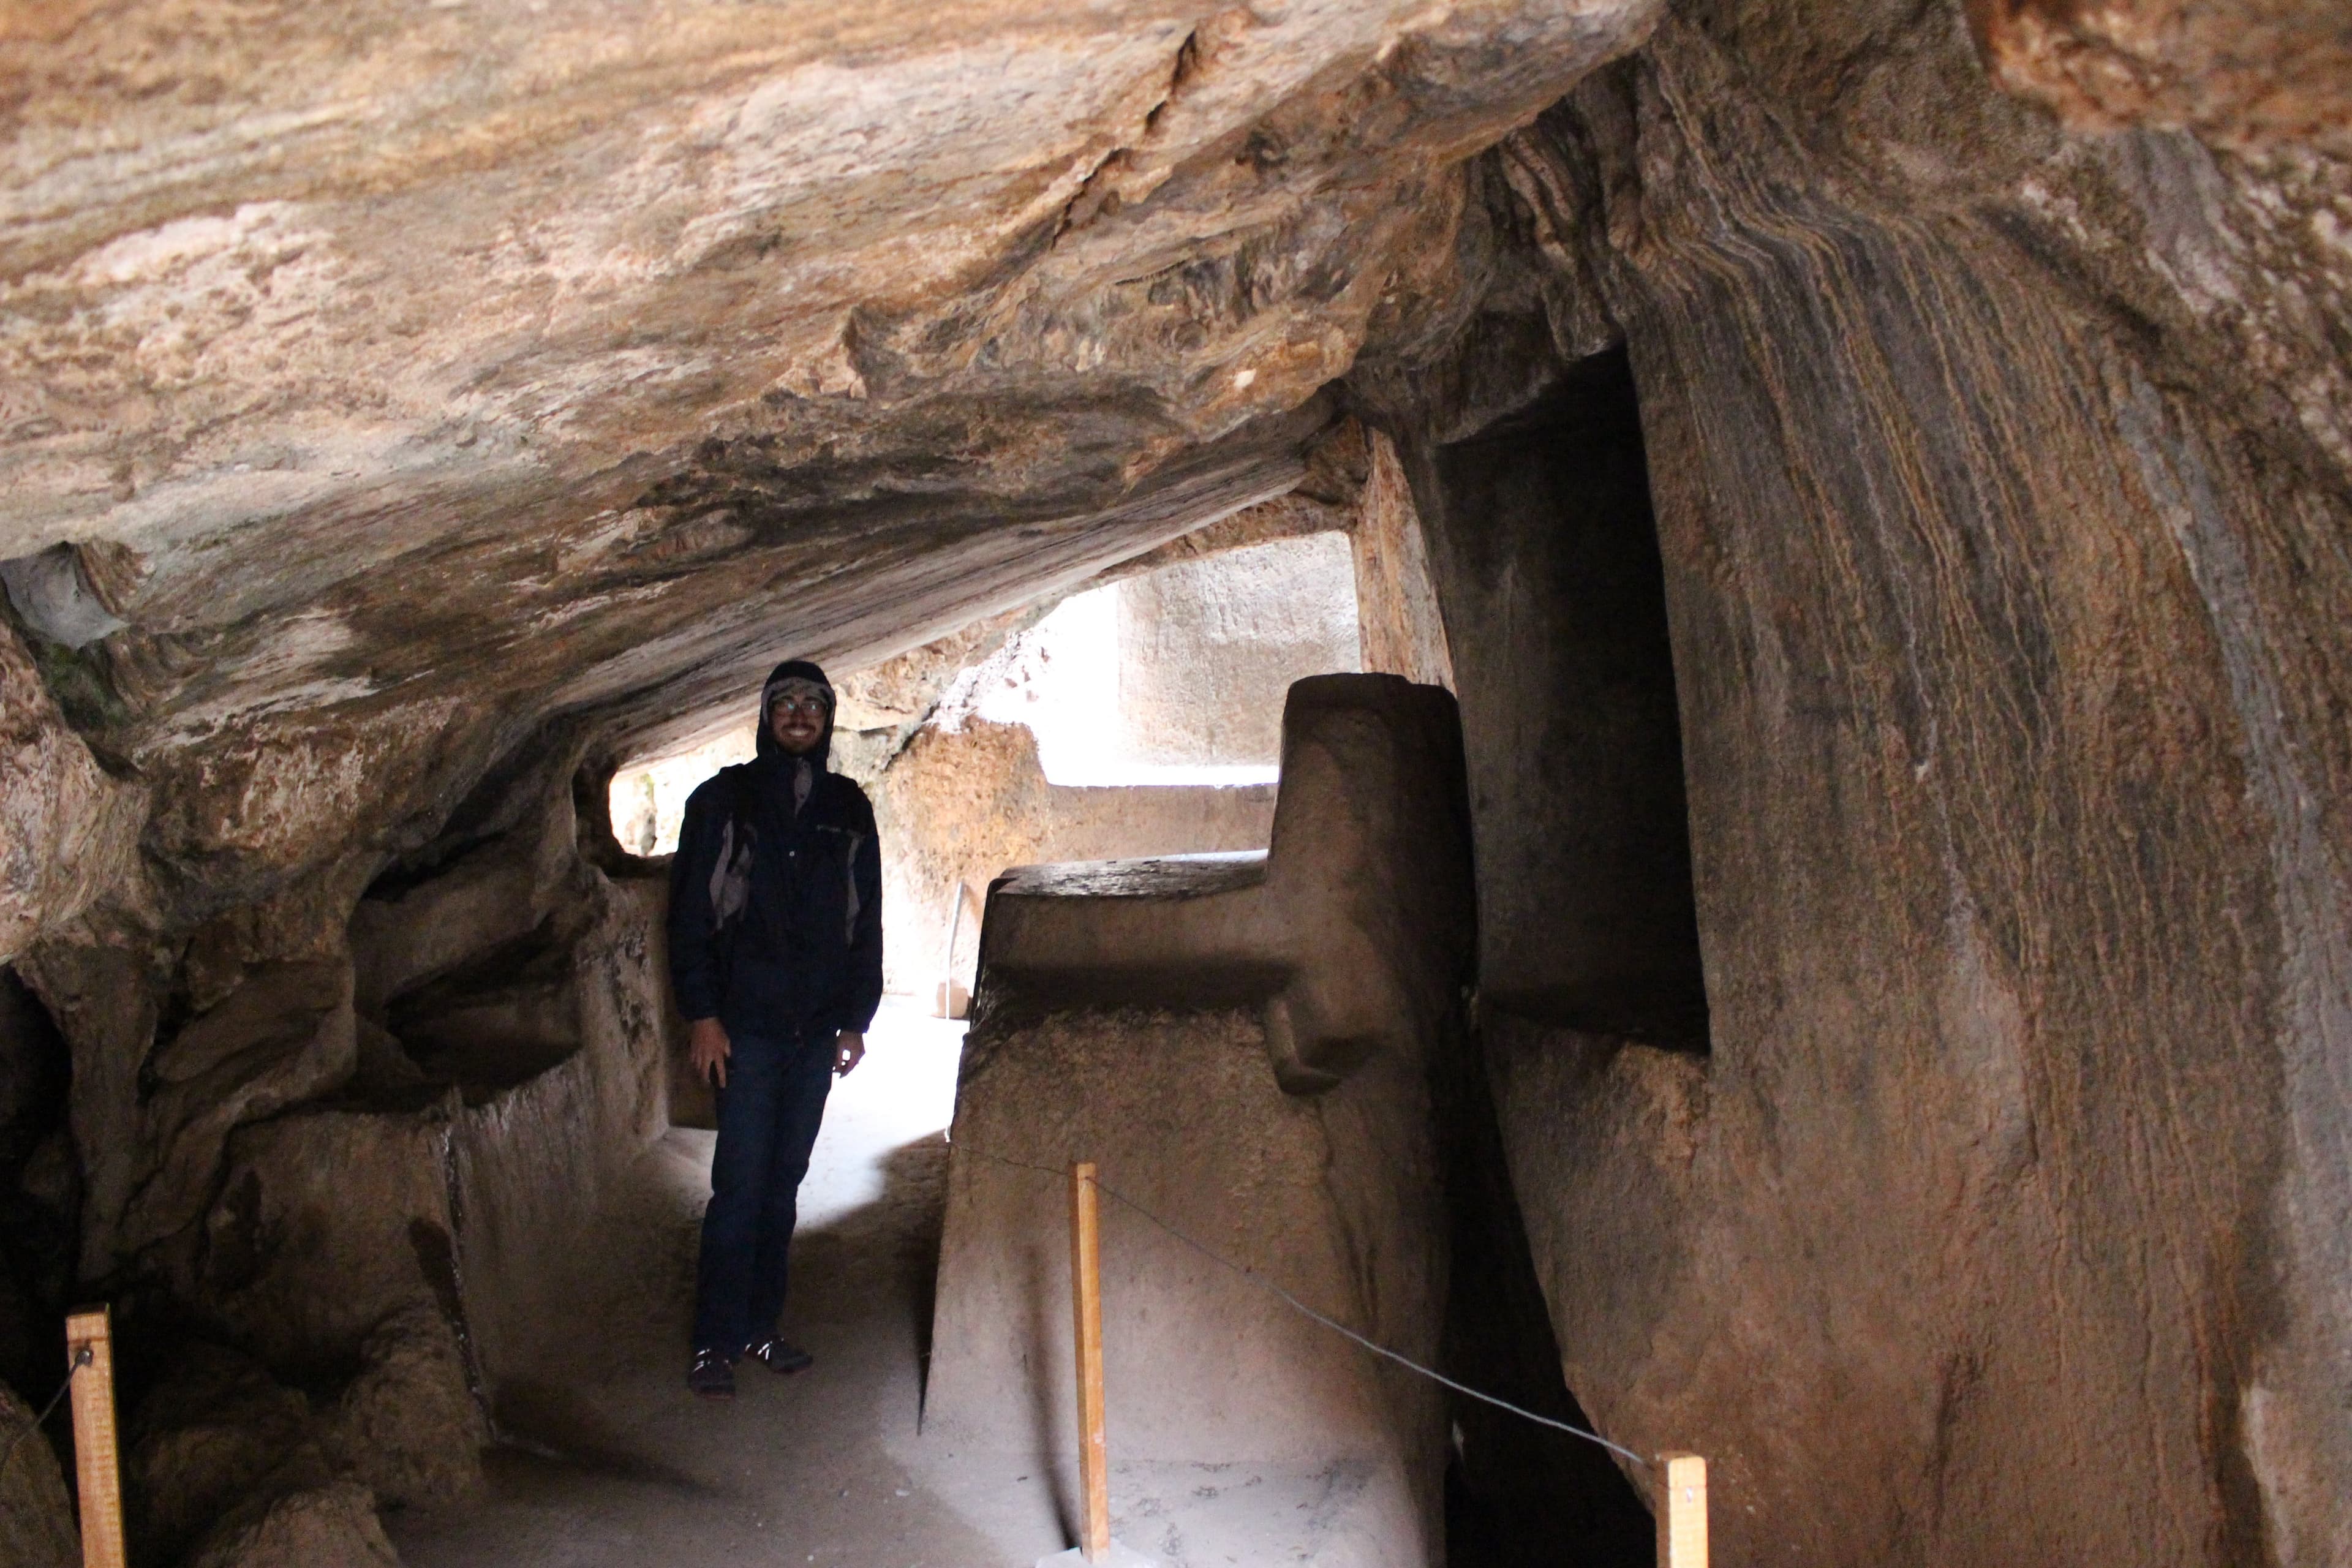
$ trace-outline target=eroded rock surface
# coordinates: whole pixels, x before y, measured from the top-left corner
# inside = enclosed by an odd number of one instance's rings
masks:
[[[1355,518],[1368,666],[1460,689],[1482,849],[1480,1002],[1503,1136],[1570,1384],[1603,1426],[1644,1446],[1713,1444],[1722,1550],[1750,1563],[2338,1563],[2351,1554],[2352,1240],[2352,754],[2346,750],[2352,477],[2352,201],[2342,8],[2315,0],[1292,5],[1207,12],[1152,4],[611,8],[134,4],[0,9],[0,952],[71,1050],[70,1116],[7,1156],[44,1226],[37,1318],[60,1285],[162,1293],[286,1377],[327,1378],[302,1476],[173,1526],[206,1561],[380,1561],[366,1498],[461,1491],[486,1398],[615,1158],[666,1120],[656,883],[575,809],[606,761],[708,733],[779,654],[898,664],[846,687],[888,756],[961,658],[1103,570]],[[1626,399],[1578,434],[1637,431],[1665,627],[1610,621],[1591,466],[1514,490],[1511,464],[1605,363]]]
[[[143,791],[111,778],[62,715],[25,646],[0,617],[0,814],[9,829],[0,840],[0,956],[19,953],[48,924],[70,920],[99,895],[131,874],[139,822],[144,814]]]
[[[1557,367],[1622,341],[1660,552],[1683,781],[1707,1028],[1681,1039],[1508,994],[1515,973],[1482,976],[1503,1131],[1571,1388],[1606,1430],[1643,1448],[1712,1442],[1717,1550],[1755,1563],[1991,1563],[2123,1553],[2150,1563],[2334,1563],[2352,1547],[2344,1401],[2347,1053],[2352,1028],[2345,732],[2347,492],[2340,353],[2346,257],[2327,217],[2342,169],[2315,148],[2242,155],[2151,130],[2074,141],[1989,90],[1953,15],[1692,7],[1507,146],[1495,167],[1521,201],[1538,259],[1430,383],[1460,389],[1435,403],[1395,386],[1404,446],[1453,630],[1493,617],[1496,491],[1538,469]],[[1576,825],[1634,797],[1580,771],[1517,773],[1528,684],[1455,638],[1482,837]],[[1653,909],[1658,889],[1586,853],[1551,876],[1536,861],[1482,865],[1482,915],[1594,900]],[[1597,583],[1567,583],[1540,647],[1601,682],[1624,648],[1580,646],[1579,622],[1626,613]],[[1524,517],[1556,531],[1579,499]]]
[[[401,1505],[446,1503],[462,1499],[482,1484],[481,1453],[492,1436],[466,1362],[466,1348],[435,1302],[398,1312],[377,1326],[362,1347],[363,1369],[342,1391],[325,1441],[330,1452],[382,1502]]]
[[[125,1518],[140,1554],[160,1561],[178,1561],[215,1520],[266,1492],[278,1492],[325,1479],[324,1460],[314,1441],[310,1403],[299,1391],[279,1384],[254,1358],[201,1341],[186,1347],[166,1381],[145,1398],[124,1429]]]
[[[676,1029],[656,976],[660,882],[608,879],[584,852],[572,805],[581,740],[565,731],[492,773],[446,816],[441,832],[393,864],[341,861],[271,900],[236,907],[181,935],[144,933],[121,906],[46,936],[11,975],[10,1048],[49,1044],[71,1055],[69,1129],[89,1177],[77,1270],[84,1291],[133,1303],[117,1323],[133,1373],[123,1390],[136,1535],[157,1560],[362,1562],[384,1552],[374,1505],[450,1503],[478,1488],[491,1400],[567,1270],[608,1184],[667,1123],[663,1090]],[[10,1145],[8,1168],[46,1187],[38,1160]]]
[[[397,1568],[400,1559],[385,1537],[367,1489],[350,1482],[329,1482],[243,1509],[211,1531],[190,1560],[191,1568]]]
[[[1990,66],[2005,88],[2049,105],[2072,125],[2101,131],[2140,125],[2192,128],[2234,146],[2299,141],[2325,146],[2339,155],[2352,149],[2352,41],[2340,9],[2321,0],[2271,0],[2227,6],[2156,0],[2093,5],[2026,0],[1971,0],[1968,12]]]
[[[972,719],[955,731],[926,730],[894,764],[877,791],[877,821],[895,846],[886,884],[886,911],[898,902],[898,941],[887,958],[897,987],[922,994],[947,972],[948,910],[959,886],[966,889],[953,971],[967,986],[975,979],[982,908],[991,879],[1010,868],[1037,861],[1263,848],[1271,833],[1276,803],[1272,785],[1081,787],[1054,785],[1044,777],[1034,736],[1024,727]]]
[[[34,1411],[5,1385],[0,1385],[0,1447],[8,1452],[5,1469],[0,1469],[0,1556],[25,1568],[71,1568],[81,1561],[72,1502],[66,1490],[56,1453],[33,1424]]]
[[[1070,1447],[1066,1373],[1068,1276],[1045,1256],[1070,1162],[1097,1159],[1119,1212],[1106,1232],[1107,1374],[1122,1387],[1122,1448],[1150,1461],[1284,1466],[1254,1550],[1306,1562],[1400,1568],[1442,1560],[1443,1417],[1434,1387],[1377,1363],[1238,1276],[1247,1268],[1425,1365],[1435,1357],[1444,1294],[1433,1066],[1456,1040],[1455,990],[1468,968],[1471,914],[1466,831],[1452,700],[1387,676],[1339,675],[1299,681],[1285,711],[1283,780],[1271,852],[1021,868],[992,887],[978,1012],[959,1081],[928,1417],[960,1442],[1053,1462]],[[1134,1205],[1198,1239],[1189,1247]],[[1223,1270],[1198,1246],[1237,1260]],[[1256,1017],[1225,1009],[1259,1001]]]
[[[1012,5],[793,12],[699,5],[626,22],[590,7],[506,17],[462,6],[379,26],[370,7],[292,9],[211,26],[161,1],[108,19],[60,11],[0,44],[12,106],[0,375],[26,395],[4,455],[10,493],[0,558],[72,540],[127,547],[108,601],[131,627],[103,646],[126,751],[196,740],[287,710],[343,710],[361,726],[496,690],[539,704],[632,706],[641,725],[740,686],[780,647],[833,657],[984,610],[1296,484],[1301,405],[1446,278],[1464,205],[1456,166],[1652,24],[1652,0],[1444,10],[1324,4],[1210,15],[1147,2],[1078,14]]]
[[[1285,1095],[1268,1070],[1264,1030],[1247,1012],[1068,1011],[1028,1024],[982,1021],[986,1054],[959,1087],[926,1427],[963,1450],[1075,1479],[1066,1170],[1073,1159],[1097,1160],[1104,1183],[1315,1305],[1425,1360],[1433,1356],[1443,1262],[1433,1252],[1433,1172],[1419,1063],[1390,1061],[1320,1100]],[[1249,1550],[1327,1568],[1416,1568],[1443,1559],[1438,1503],[1444,1439],[1433,1389],[1386,1368],[1108,1198],[1102,1215],[1106,1383],[1120,1390],[1120,1462],[1192,1468],[1196,1496],[1252,1485],[1234,1501],[1258,1505],[1220,1555]],[[1158,1546],[1158,1521],[1136,1519],[1129,1538]]]

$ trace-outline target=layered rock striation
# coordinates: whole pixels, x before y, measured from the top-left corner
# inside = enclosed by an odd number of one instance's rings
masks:
[[[938,641],[1216,529],[1260,538],[1353,506],[1360,574],[1387,586],[1366,661],[1459,691],[1479,859],[1479,1025],[1505,1156],[1570,1387],[1612,1435],[1711,1453],[1724,1550],[1751,1562],[2335,1563],[2352,1552],[2352,763],[2345,611],[2352,603],[2352,197],[2342,21],[2315,0],[1716,4],[1023,6],[247,6],[0,7],[0,921],[13,1083],[69,1058],[70,1093],[8,1120],[13,1325],[79,1289],[118,1294],[128,1323],[222,1340],[256,1411],[314,1375],[333,1389],[247,1489],[158,1526],[183,1553],[331,1535],[372,1553],[364,1499],[461,1491],[502,1353],[606,1165],[664,1118],[654,886],[594,819],[612,763],[711,732],[781,653],[867,666],[929,646],[860,697],[894,737],[950,672]],[[306,1181],[340,1161],[376,1195],[356,1226]],[[475,1297],[446,1283],[466,1247],[485,1262]]]
[[[1454,636],[1481,837],[1566,835],[1570,852],[1481,860],[1485,1030],[1507,1150],[1571,1387],[1605,1429],[1636,1446],[1710,1448],[1720,1548],[1757,1563],[2336,1562],[2352,1545],[2343,1427],[2352,1008],[2345,548],[2352,505],[2340,394],[2347,257],[2336,230],[2345,172],[2317,143],[2221,148],[2154,128],[2076,139],[1999,98],[1981,79],[1957,13],[1689,7],[1503,148],[1489,165],[1521,216],[1513,289],[1491,294],[1446,368],[1358,375],[1392,410]],[[1687,795],[1687,847],[1663,828],[1575,842],[1595,813],[1627,821],[1624,747],[1538,773],[1524,766],[1530,711],[1549,692],[1573,697],[1567,726],[1654,736],[1652,790]],[[1531,596],[1524,575],[1563,531],[1654,530],[1660,565],[1641,597],[1604,570]],[[1622,502],[1543,476],[1611,420],[1637,432],[1647,492]],[[1613,990],[1580,963],[1632,935],[1653,958],[1699,963],[1703,1026],[1674,1029],[1675,985]],[[1528,991],[1529,963],[1492,964],[1537,907],[1621,915],[1615,930],[1549,956],[1559,984]],[[1666,642],[1645,677],[1625,641],[1594,642],[1593,617],[1636,631],[1663,606]],[[1695,898],[1682,940],[1659,913],[1681,851]],[[1467,636],[1509,607],[1546,628],[1510,639]],[[1589,358],[1622,343],[1630,377]]]

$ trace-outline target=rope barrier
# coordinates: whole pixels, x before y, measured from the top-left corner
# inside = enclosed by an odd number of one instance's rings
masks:
[[[1095,1184],[1099,1191],[1202,1256],[1279,1300],[1301,1315],[1347,1338],[1362,1348],[1455,1392],[1538,1425],[1600,1446],[1647,1470],[1650,1462],[1642,1456],[1591,1430],[1539,1414],[1457,1381],[1384,1346],[1313,1308],[1255,1270],[1226,1258],[1154,1212],[1097,1178]],[[1034,1172],[1066,1182],[1070,1179],[1068,1171],[1000,1155],[950,1137],[950,1146],[1007,1167]]]
[[[5,1475],[19,1446],[45,1424],[67,1394],[76,1373],[91,1363],[94,1352],[85,1345],[77,1353],[64,1379],[51,1397],[28,1426],[12,1438],[5,1449],[0,1451],[0,1475]]]

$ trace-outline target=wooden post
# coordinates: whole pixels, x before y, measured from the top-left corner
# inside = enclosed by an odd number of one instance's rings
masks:
[[[67,1321],[68,1361],[76,1367],[70,1382],[84,1568],[126,1568],[127,1555],[122,1520],[110,1335],[110,1308],[100,1306],[74,1312]],[[90,1356],[88,1364],[78,1364],[85,1349]]]
[[[1094,1163],[1078,1162],[1072,1166],[1072,1261],[1077,1384],[1079,1453],[1084,1513],[1080,1548],[1087,1563],[1101,1562],[1110,1548],[1099,1274],[1098,1195]]]
[[[1706,1460],[1692,1454],[1668,1453],[1657,1457],[1655,1472],[1658,1488],[1655,1510],[1657,1568],[1708,1568],[1708,1526]]]

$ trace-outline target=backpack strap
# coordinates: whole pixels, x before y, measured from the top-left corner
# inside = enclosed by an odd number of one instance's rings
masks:
[[[752,858],[756,847],[757,833],[752,816],[751,794],[743,766],[738,765],[721,771],[728,786],[728,820],[724,825],[709,886],[715,934],[724,939],[749,900]]]

